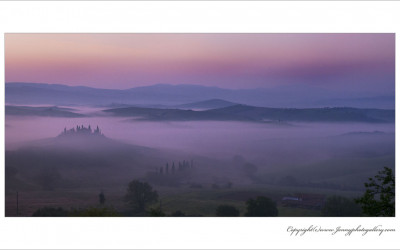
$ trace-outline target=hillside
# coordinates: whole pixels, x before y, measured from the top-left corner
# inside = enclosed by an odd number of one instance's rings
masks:
[[[49,184],[53,187],[107,186],[113,184],[119,184],[127,181],[138,175],[142,176],[147,172],[160,164],[165,162],[161,153],[155,149],[123,143],[106,137],[99,132],[88,133],[86,128],[76,132],[70,132],[73,130],[67,130],[55,137],[41,140],[32,141],[14,150],[7,150],[5,153],[5,164],[7,171],[11,169],[18,173],[18,180],[44,187],[45,189]],[[9,179],[6,182],[7,187],[12,184],[13,180]]]
[[[344,108],[289,109],[256,107],[244,105],[236,105],[223,108],[200,111],[173,109],[140,108],[134,107],[108,109],[103,111],[115,116],[130,117],[136,117],[137,119],[157,121],[199,121],[203,120],[224,121],[240,121],[263,122],[273,121],[282,122],[293,121],[316,122],[357,122],[380,123],[394,122],[394,110],[368,109]]]
[[[239,104],[219,99],[212,99],[210,100],[206,100],[204,101],[191,103],[183,104],[175,106],[176,108],[187,109],[214,109],[227,107],[237,105]]]
[[[71,86],[56,84],[22,83],[5,83],[5,97],[6,103],[28,105],[38,104],[53,105],[81,105],[102,106],[117,103],[128,105],[155,107],[160,106],[177,106],[187,103],[193,107],[182,106],[186,108],[197,108],[198,104],[202,108],[219,108],[230,105],[229,103],[214,105],[207,103],[201,103],[207,100],[213,100],[211,104],[217,99],[223,100],[227,102],[238,103],[254,106],[269,107],[288,107],[305,108],[335,106],[348,106],[360,108],[373,108],[394,109],[394,95],[390,94],[363,92],[340,92],[304,85],[296,85],[249,89],[229,89],[205,86],[182,84],[178,85],[162,84],[124,89],[103,89],[80,86]]]
[[[53,106],[49,107],[38,107],[20,106],[16,106],[6,105],[5,108],[5,114],[7,115],[24,116],[36,116],[57,117],[84,117],[84,115],[73,112],[72,113],[72,109],[66,108],[61,108]]]

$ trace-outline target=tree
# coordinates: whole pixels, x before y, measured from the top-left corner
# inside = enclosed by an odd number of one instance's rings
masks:
[[[395,177],[393,171],[389,167],[384,167],[383,171],[379,171],[377,175],[373,178],[369,178],[369,182],[364,184],[366,188],[366,190],[363,196],[354,200],[361,205],[363,212],[364,213],[369,216],[395,216]]]
[[[129,183],[125,197],[125,202],[132,208],[134,212],[139,213],[145,212],[145,209],[147,205],[157,201],[158,199],[158,194],[149,184],[145,182],[141,182],[137,180],[133,180],[133,181]]]
[[[336,196],[336,195],[328,198],[322,210],[322,216],[339,217],[352,217],[361,216],[361,207],[353,201],[347,198],[340,196]]]
[[[175,165],[173,163],[172,167],[172,171],[171,169],[173,175],[175,172]]]
[[[105,201],[105,196],[103,191],[101,191],[101,193],[99,195],[99,201],[100,205],[104,205]]]
[[[160,207],[156,207],[158,208],[154,208],[150,209],[149,214],[152,217],[163,217],[167,215],[162,211]]]
[[[216,215],[220,217],[236,217],[240,215],[240,214],[239,210],[235,207],[230,205],[221,205],[217,207],[216,211]]]
[[[246,203],[247,207],[247,211],[245,215],[245,216],[254,217],[261,217],[278,216],[278,210],[275,202],[274,202],[269,198],[261,196],[259,196],[255,199],[249,199]]]

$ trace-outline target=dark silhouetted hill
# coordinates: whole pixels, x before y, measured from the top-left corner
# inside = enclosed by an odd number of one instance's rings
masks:
[[[290,121],[317,122],[356,122],[383,123],[394,122],[394,110],[368,109],[344,108],[329,108],[297,109],[267,108],[242,105],[235,105],[223,108],[200,111],[173,109],[164,109],[146,108],[130,107],[104,110],[104,112],[109,113],[115,116],[132,117],[143,120],[162,121],[199,121],[203,120],[214,121],[240,121],[263,122],[286,122]]]
[[[57,117],[84,117],[84,115],[78,113],[72,112],[72,109],[66,108],[61,108],[53,106],[54,107],[38,107],[20,106],[16,106],[6,105],[5,109],[5,113],[6,115],[27,116],[36,116]]]
[[[183,104],[175,106],[176,108],[189,109],[214,109],[227,107],[239,104],[235,103],[219,99],[212,99],[210,100],[209,100],[198,102]]]
[[[25,144],[14,150],[7,150],[5,153],[5,162],[7,167],[15,167],[19,174],[19,179],[37,185],[41,185],[37,180],[38,177],[50,171],[57,173],[57,183],[54,183],[54,188],[97,186],[102,187],[110,185],[122,185],[137,176],[144,176],[145,173],[164,162],[165,160],[159,150],[135,145],[128,144],[108,138],[100,133],[95,132],[91,133],[83,130],[79,132],[72,132],[69,128],[67,133],[62,132],[59,136],[51,138],[33,141]]]

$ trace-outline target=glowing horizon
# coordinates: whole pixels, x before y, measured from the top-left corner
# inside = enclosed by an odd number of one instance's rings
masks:
[[[6,82],[31,82],[64,84],[72,86],[84,86],[100,88],[121,89],[165,83],[170,84],[191,84],[229,88],[254,88],[296,84],[355,91],[362,90],[394,92],[395,34],[389,34],[5,34],[5,46]]]

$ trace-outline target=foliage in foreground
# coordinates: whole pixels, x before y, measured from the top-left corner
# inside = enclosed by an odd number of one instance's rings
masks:
[[[369,178],[369,182],[365,184],[366,189],[365,194],[361,197],[355,200],[356,204],[351,200],[344,197],[336,196],[332,196],[328,198],[321,212],[322,216],[334,216],[338,217],[355,216],[361,216],[361,209],[366,216],[395,216],[395,177],[392,169],[386,167],[373,178]],[[145,209],[150,205],[158,200],[158,193],[148,183],[135,180],[129,183],[125,199],[130,208],[128,216],[167,216],[160,208],[155,208]],[[80,209],[66,210],[60,207],[56,208],[52,207],[45,207],[37,210],[32,216],[41,217],[62,217],[71,216],[94,217],[104,217],[121,216],[121,214],[112,208],[103,207],[105,199],[104,194],[100,193],[99,198],[100,207],[92,207],[84,209]],[[247,210],[245,216],[255,217],[278,216],[278,211],[276,202],[266,197],[260,196],[254,199],[250,199],[246,202]],[[230,205],[220,205],[216,210],[216,216],[226,216],[231,217],[241,215],[238,209]],[[175,217],[186,216],[182,211],[177,211],[169,215]]]
[[[69,212],[60,207],[56,208],[52,207],[45,207],[39,209],[32,214],[33,217],[65,217],[69,216]]]
[[[163,217],[167,215],[162,211],[160,207],[156,207],[158,208],[151,208],[149,212],[149,216],[154,217]]]
[[[34,212],[32,216],[37,217],[114,217],[121,216],[114,208],[110,207],[91,207],[83,209],[76,209],[66,210],[60,207],[56,208],[52,207],[43,207],[45,208],[41,208]]]
[[[153,190],[152,186],[150,185],[146,182],[142,182],[137,180],[134,180],[129,183],[126,195],[124,196],[125,201],[132,210],[137,213],[141,213],[145,212],[146,208],[146,206],[157,201],[158,199],[158,195],[157,191]]]
[[[70,214],[70,216],[75,217],[116,217],[121,216],[114,208],[110,207],[111,208],[105,207],[91,207],[89,208],[76,210],[76,209],[71,211]]]
[[[240,215],[240,214],[239,210],[235,207],[230,205],[221,205],[217,207],[216,211],[216,215],[219,217],[236,217]]]
[[[261,196],[259,196],[255,199],[249,199],[246,203],[247,207],[247,211],[245,215],[245,216],[254,217],[269,217],[278,216],[278,211],[276,203],[269,198]]]
[[[362,206],[363,213],[369,216],[395,216],[395,177],[392,169],[386,167],[381,171],[379,171],[377,175],[373,178],[369,178],[369,182],[365,184],[366,190],[363,196],[354,200]]]
[[[341,196],[337,196],[335,195],[328,198],[321,212],[322,216],[335,217],[354,217],[361,216],[361,207],[353,201],[347,198]]]

